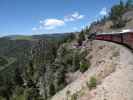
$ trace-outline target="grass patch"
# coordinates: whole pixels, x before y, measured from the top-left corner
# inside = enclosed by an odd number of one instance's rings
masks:
[[[80,62],[80,72],[82,72],[82,73],[86,71],[90,66],[90,62],[88,62],[85,60],[84,60]]]
[[[17,36],[12,39],[14,40],[32,40],[32,36]]]
[[[24,96],[25,95],[21,95],[17,96],[14,98],[12,99],[15,100],[26,100]]]
[[[91,77],[89,82],[87,82],[87,85],[89,88],[90,89],[96,88],[97,82],[96,78],[94,77],[95,76]]]
[[[77,100],[78,98],[78,97],[77,93],[75,93],[71,96],[71,100]]]
[[[0,100],[6,100],[4,97],[0,96]]]

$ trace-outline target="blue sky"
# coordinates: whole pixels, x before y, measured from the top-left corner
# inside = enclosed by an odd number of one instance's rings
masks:
[[[91,24],[90,23],[98,18],[103,17],[101,16],[106,15],[109,10],[111,6],[119,2],[119,0],[0,0],[0,36],[18,34],[25,35],[38,34],[42,34],[46,33],[47,34],[54,33],[69,32],[73,31],[77,31],[81,30],[84,26]]]

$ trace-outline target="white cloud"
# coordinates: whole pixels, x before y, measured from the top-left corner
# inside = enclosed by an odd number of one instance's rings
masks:
[[[64,25],[64,21],[57,19],[47,19],[44,21],[44,25],[47,26],[60,26]]]
[[[102,17],[103,16],[107,15],[108,11],[107,13],[107,8],[104,7],[104,9],[103,7],[99,13]]]
[[[70,17],[71,16],[66,16],[64,19],[65,22],[74,21],[74,18]]]
[[[36,31],[37,29],[38,28],[34,27],[33,26],[32,31]]]
[[[76,12],[72,14],[72,17],[76,19],[80,19],[84,18],[84,15],[81,15],[77,12]]]
[[[50,30],[60,26],[62,26],[66,23],[62,20],[58,19],[50,18],[51,19],[46,19],[42,21],[40,21],[41,27],[40,25],[41,28],[44,27],[44,29]]]
[[[75,12],[70,15],[68,15],[64,17],[61,19],[53,18],[49,18],[42,20],[40,20],[40,25],[37,27],[32,28],[32,31],[49,30],[52,30],[58,27],[64,26],[67,22],[71,22],[77,20],[83,19],[84,17],[84,15],[80,14],[78,13],[80,12]],[[76,31],[76,28],[75,29]]]
[[[78,13],[80,12],[75,12],[72,14],[64,17],[64,21],[68,22],[69,21],[73,21],[81,19],[85,18],[83,17],[85,16]]]

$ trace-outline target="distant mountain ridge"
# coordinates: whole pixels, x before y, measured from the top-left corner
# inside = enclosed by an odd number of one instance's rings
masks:
[[[13,40],[26,40],[39,39],[50,39],[61,38],[66,37],[72,33],[55,33],[51,34],[47,34],[33,35],[14,35],[4,36],[0,38],[7,38]],[[74,34],[75,34],[75,33],[74,32]]]

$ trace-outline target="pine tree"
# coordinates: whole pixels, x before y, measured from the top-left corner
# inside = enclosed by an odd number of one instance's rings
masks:
[[[85,35],[83,29],[79,34],[78,38],[78,42],[79,46],[81,46],[83,41],[85,40]]]
[[[127,1],[125,7],[126,5],[127,10],[131,10],[129,9],[133,8],[133,0],[129,0]]]
[[[22,86],[23,84],[24,83],[22,78],[21,75],[19,68],[16,68],[15,71],[14,81],[16,85]]]
[[[122,15],[126,12],[126,9],[124,4],[123,1],[119,1],[121,2],[117,5],[114,5],[111,9],[111,11],[109,15],[110,15],[110,19],[112,20],[113,24],[113,26],[111,27],[115,28],[119,28],[125,26],[126,22],[126,21],[122,19]]]

